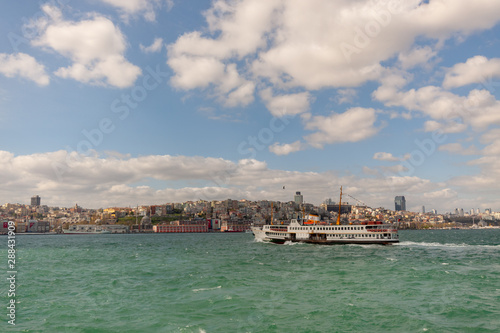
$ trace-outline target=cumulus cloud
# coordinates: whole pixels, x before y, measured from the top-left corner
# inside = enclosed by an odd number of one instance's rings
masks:
[[[458,197],[458,193],[454,190],[449,188],[445,188],[437,191],[427,192],[429,193],[424,193],[424,197],[427,199],[431,200],[450,199],[456,198]]]
[[[425,123],[425,130],[429,131],[441,129],[445,132],[452,133],[462,132],[469,126],[478,131],[483,130],[492,125],[500,124],[500,102],[492,95],[490,91],[483,89],[472,89],[467,96],[458,95],[437,86],[425,86],[418,89],[411,89],[404,92],[404,86],[408,80],[401,74],[390,73],[387,78],[381,80],[381,86],[374,91],[372,95],[374,99],[382,102],[387,106],[394,106],[403,107],[409,110],[421,112],[424,115],[433,119]]]
[[[479,153],[478,149],[474,146],[472,145],[466,148],[461,145],[463,144],[457,143],[449,143],[451,144],[447,144],[439,146],[438,150],[442,151],[446,151],[452,154],[467,155],[475,155],[479,154]]]
[[[474,192],[478,198],[481,195],[489,199],[497,199],[496,204],[500,204],[500,199],[497,198],[498,188],[500,181],[500,129],[496,128],[485,133],[480,137],[480,142],[486,146],[480,151],[477,151],[474,146],[468,147],[465,151],[475,152],[473,154],[481,156],[466,163],[479,169],[479,172],[472,175],[466,175],[455,177],[450,180],[450,184],[459,188],[465,192]],[[451,152],[460,151],[458,146],[444,147],[449,149]]]
[[[409,69],[419,65],[427,63],[429,60],[437,55],[437,52],[429,46],[423,47],[417,47],[413,49],[408,52],[403,52],[399,54],[398,59],[403,69]]]
[[[427,3],[417,0],[404,2],[348,1],[344,0],[335,2],[324,0],[309,2],[275,0],[262,2],[247,0],[236,2],[217,0],[205,14],[209,31],[205,34],[195,31],[185,34],[170,46],[169,58],[190,55],[200,61],[205,57],[211,57],[228,62],[233,62],[243,59],[250,61],[251,65],[248,69],[252,75],[268,79],[273,84],[282,87],[298,87],[313,90],[329,87],[352,87],[380,77],[382,67],[380,63],[400,53],[400,60],[405,67],[411,67],[430,59],[436,52],[427,46],[410,49],[417,35],[444,39],[456,36],[457,31],[463,35],[494,26],[498,21],[499,4],[485,0],[472,3],[465,0],[446,0]],[[179,76],[183,70],[174,68]]]
[[[40,194],[43,203],[53,206],[73,206],[75,202],[85,207],[92,208],[173,202],[202,199],[209,200],[239,199],[260,200],[264,199],[286,201],[291,200],[295,190],[302,190],[308,203],[320,204],[325,198],[325,193],[331,193],[331,189],[344,185],[345,192],[360,198],[374,207],[385,206],[392,206],[394,191],[421,195],[426,192],[439,190],[441,185],[416,177],[402,177],[394,176],[389,179],[361,178],[350,176],[339,177],[332,172],[303,172],[272,169],[264,162],[252,159],[244,159],[235,162],[218,158],[158,155],[152,155],[133,157],[114,153],[107,156],[86,156],[74,152],[60,151],[27,155],[15,155],[6,151],[0,151],[1,164],[0,169],[0,200],[4,202],[27,202],[33,193]],[[283,191],[283,184],[290,191]]]
[[[271,88],[264,89],[260,93],[261,98],[265,101],[267,109],[270,111],[273,116],[277,117],[290,116],[294,116],[308,111],[310,107],[311,97],[309,92],[304,92],[292,94],[278,95],[273,95]]]
[[[447,71],[446,75],[443,82],[443,87],[448,88],[454,88],[463,86],[474,83],[481,84],[488,89],[494,88],[492,80],[500,77],[500,58],[487,59],[485,56],[476,56],[471,58],[470,58],[464,63],[460,63],[455,65]]]
[[[467,125],[457,122],[453,121],[441,122],[430,120],[425,122],[424,127],[424,131],[428,132],[432,132],[439,131],[443,133],[459,133],[463,132],[467,129]]]
[[[163,39],[158,37],[159,38],[155,38],[155,39],[151,45],[146,47],[141,44],[140,43],[140,48],[142,52],[147,53],[155,53],[161,51],[163,44]]]
[[[349,103],[353,103],[355,99],[357,96],[357,92],[355,89],[349,88],[347,89],[339,89],[337,92],[337,97],[336,95],[335,100],[340,106],[340,104]]]
[[[371,108],[352,108],[343,113],[333,113],[329,116],[314,116],[306,125],[306,129],[318,131],[305,137],[308,143],[315,147],[320,148],[325,144],[329,144],[345,142],[357,142],[368,138],[376,134],[380,129],[375,126],[376,116],[375,110]]]
[[[170,11],[174,5],[174,0],[168,0],[164,1],[160,0],[99,0],[118,9],[121,12],[123,20],[128,21],[131,16],[138,15],[142,15],[146,20],[151,21],[155,21],[156,17],[156,11],[162,8],[164,2],[167,11]]]
[[[377,160],[386,161],[399,161],[402,159],[393,156],[391,153],[383,152],[378,152],[374,154],[373,159]]]
[[[244,106],[253,102],[255,92],[259,95],[271,114],[278,116],[284,114],[301,114],[307,129],[320,129],[319,119],[327,121],[332,117],[317,118],[309,109],[316,91],[327,88],[338,88],[337,104],[351,103],[356,96],[355,88],[373,80],[383,83],[373,96],[388,106],[399,106],[422,112],[436,121],[458,117],[456,107],[467,103],[467,98],[447,93],[438,87],[426,87],[406,93],[400,90],[412,79],[410,74],[393,73],[391,79],[387,75],[386,62],[396,59],[399,68],[406,71],[420,65],[426,65],[438,56],[438,51],[445,41],[451,38],[463,38],[479,30],[492,28],[499,21],[500,3],[484,0],[472,3],[465,0],[447,0],[427,2],[416,0],[400,2],[363,0],[359,1],[285,1],[281,0],[259,1],[245,0],[237,1],[215,0],[205,14],[206,28],[185,33],[168,46],[168,64],[174,73],[170,84],[185,91],[197,89],[226,106]],[[338,138],[326,128],[306,138],[315,148],[333,142],[358,141],[372,135],[377,131],[365,120],[360,131],[355,130],[350,134],[355,139]],[[477,111],[478,122],[471,116],[462,123],[478,128],[485,125],[488,118],[486,111]],[[430,39],[433,45],[422,44]],[[407,118],[412,116],[408,113],[403,113]],[[427,125],[436,127],[436,122]]]
[[[186,90],[198,88],[204,89],[212,86],[211,92],[221,103],[227,106],[232,107],[240,105],[243,106],[250,104],[254,99],[254,94],[255,84],[251,81],[247,80],[239,75],[236,64],[231,64],[227,65],[215,58],[205,57],[199,58],[187,56],[183,56],[169,59],[168,65],[178,72],[171,78],[171,82],[174,87],[180,88]]]
[[[36,59],[31,56],[24,53],[8,54],[0,53],[0,72],[7,77],[19,77],[31,80],[41,86],[49,85],[50,79],[45,70],[45,66],[38,63]]]
[[[44,17],[33,23],[40,29],[38,38],[32,41],[32,45],[51,49],[72,60],[73,64],[67,67],[62,67],[54,71],[56,75],[65,78],[70,78],[85,83],[114,86],[120,88],[125,88],[133,85],[136,79],[141,73],[141,69],[126,60],[124,54],[127,44],[123,33],[109,19],[98,14],[90,14],[88,18],[80,21],[65,21],[60,10],[49,5],[45,5],[41,8],[47,15],[48,19]]]
[[[277,155],[288,155],[288,154],[302,150],[304,147],[303,143],[299,142],[301,141],[297,141],[290,144],[286,144],[274,143],[273,145],[269,146],[269,151]]]

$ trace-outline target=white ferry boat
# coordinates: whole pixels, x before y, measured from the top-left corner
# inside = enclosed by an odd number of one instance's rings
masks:
[[[111,232],[105,228],[98,225],[72,225],[67,229],[63,229],[63,233],[66,234],[110,234]]]
[[[398,230],[395,224],[389,223],[383,223],[379,221],[367,222],[356,225],[305,225],[296,219],[292,219],[289,225],[265,225],[261,227],[251,227],[256,240],[265,241],[282,244],[286,242],[297,242],[321,244],[381,244],[385,245],[399,242]]]
[[[359,224],[341,225],[340,222],[342,199],[342,186],[340,192],[339,210],[336,225],[321,223],[318,215],[310,215],[306,218],[300,219],[292,219],[288,225],[281,225],[269,224],[258,227],[251,227],[256,240],[282,244],[286,242],[298,242],[320,244],[382,244],[384,245],[398,243],[399,241],[397,224],[375,221],[363,222]]]

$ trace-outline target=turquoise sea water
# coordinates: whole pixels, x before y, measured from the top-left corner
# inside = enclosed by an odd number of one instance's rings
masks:
[[[390,246],[368,245],[346,245],[326,246],[306,244],[278,245],[255,242],[251,234],[236,233],[222,234],[71,235],[17,235],[16,326],[7,324],[8,282],[5,277],[0,284],[3,313],[0,332],[18,331],[29,332],[500,332],[500,230],[437,230],[433,231],[400,231],[401,244]],[[1,241],[0,257],[7,277],[7,241],[4,236]]]

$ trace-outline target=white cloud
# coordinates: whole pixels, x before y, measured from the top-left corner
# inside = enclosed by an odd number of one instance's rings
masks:
[[[500,128],[495,128],[483,134],[480,139],[480,142],[486,145],[481,151],[478,151],[472,146],[466,149],[466,151],[470,150],[475,155],[482,155],[478,158],[470,161],[466,164],[479,168],[480,172],[476,174],[460,176],[454,178],[449,181],[451,185],[459,187],[462,192],[471,192],[476,193],[476,198],[483,194],[487,200],[497,200],[496,204],[500,204],[500,200],[497,196],[498,192],[498,185],[500,182]],[[451,146],[450,151],[459,150],[458,147]]]
[[[455,65],[447,71],[446,75],[443,82],[443,87],[448,88],[454,88],[463,86],[474,83],[482,84],[486,89],[491,89],[494,84],[493,79],[500,77],[500,58],[488,59],[483,56],[477,56],[470,58],[464,63],[460,63]]]
[[[327,193],[332,193],[332,189],[344,184],[344,192],[362,200],[373,207],[392,207],[395,193],[402,193],[417,207],[431,197],[433,206],[443,210],[459,207],[449,184],[432,182],[418,177],[387,176],[383,178],[376,172],[364,169],[370,177],[363,177],[351,175],[339,176],[333,171],[320,172],[305,172],[270,169],[266,163],[252,159],[245,159],[235,162],[219,158],[158,155],[135,157],[114,153],[103,156],[94,155],[88,156],[62,151],[25,155],[15,155],[6,151],[0,151],[0,183],[0,202],[29,203],[29,197],[36,193],[42,197],[42,204],[71,207],[76,201],[80,205],[89,208],[143,204],[157,204],[201,199],[210,200],[238,199],[291,201],[295,191],[301,190],[307,202],[318,204],[324,200]],[[477,160],[477,165],[484,169],[485,174],[452,181],[453,186],[467,186],[468,194],[474,196],[483,189],[477,186],[485,185],[492,193],[489,199],[482,202],[487,205],[498,199],[497,185],[500,178],[499,156],[495,161]],[[395,165],[389,172],[400,172]]]
[[[56,75],[65,78],[71,78],[81,82],[101,85],[105,84],[120,88],[124,88],[133,85],[136,79],[141,73],[141,69],[125,60],[124,54],[126,47],[126,40],[120,30],[108,19],[93,13],[89,18],[77,22],[64,20],[61,13],[58,9],[45,4],[41,9],[50,16],[50,20],[42,19],[35,23],[40,29],[40,36],[32,41],[33,45],[52,49],[73,61],[72,66],[62,67],[55,71]]]
[[[240,105],[244,106],[253,102],[255,85],[254,83],[241,77],[238,72],[235,64],[226,65],[217,59],[212,57],[200,57],[183,56],[179,57],[168,59],[169,66],[177,70],[177,74],[170,79],[173,86],[185,90],[199,88],[203,89],[213,87],[210,93],[215,96],[223,104],[229,107],[232,107]]]
[[[447,144],[439,146],[438,150],[442,151],[446,151],[452,154],[465,155],[475,155],[479,154],[479,153],[478,149],[474,146],[472,145],[466,148],[464,147],[459,143],[449,143],[451,144]]]
[[[419,65],[427,63],[429,60],[437,55],[437,52],[433,50],[428,46],[423,47],[417,47],[413,49],[408,52],[404,52],[399,54],[398,59],[403,69],[409,69]]]
[[[157,37],[150,46],[147,46],[147,47],[140,44],[140,49],[145,53],[155,53],[161,51],[161,50],[163,46],[163,39],[158,37]]]
[[[412,111],[418,111],[432,119],[425,124],[425,130],[430,131],[440,129],[448,133],[457,133],[465,130],[469,126],[478,131],[483,130],[492,125],[500,124],[500,102],[487,90],[472,89],[467,96],[461,96],[445,90],[443,88],[435,86],[427,86],[417,89],[411,89],[407,91],[401,90],[408,81],[404,74],[391,72],[387,71],[387,77],[381,79],[381,86],[371,94],[374,99],[382,102],[387,106],[394,106],[403,107]]]
[[[254,77],[264,78],[278,88],[297,87],[313,90],[329,87],[356,87],[367,81],[378,79],[383,71],[380,63],[399,54],[401,63],[407,68],[426,61],[434,56],[435,52],[427,46],[417,47],[409,51],[417,36],[446,39],[460,34],[466,35],[481,29],[487,29],[496,24],[500,19],[496,13],[500,10],[500,5],[494,2],[482,0],[473,4],[465,0],[443,0],[438,2],[424,3],[418,0],[395,4],[391,2],[359,1],[355,2],[343,0],[334,2],[323,0],[308,2],[275,0],[262,2],[247,0],[236,2],[217,0],[205,14],[208,32],[194,31],[183,35],[174,43],[169,46],[169,59],[189,56],[195,61],[205,61],[205,57],[213,57],[225,63],[245,60],[252,65],[245,69]],[[342,45],[350,45],[356,51],[349,55],[342,51]],[[182,71],[190,69],[172,67],[178,76],[183,76]]]
[[[187,56],[178,57],[169,59],[168,63],[170,67],[172,67],[177,74],[172,77],[171,81],[174,86],[175,87],[187,90],[189,89],[202,88],[208,87],[213,82],[220,82],[225,73],[225,65],[220,61],[215,58],[207,57],[201,57],[199,58]]]
[[[383,152],[378,152],[374,154],[373,159],[377,160],[386,161],[399,161],[402,159],[393,156],[391,153]]]
[[[49,85],[50,79],[45,70],[45,67],[37,62],[36,59],[31,56],[24,53],[8,54],[0,53],[0,73],[8,77],[14,77],[18,76],[27,79],[31,80],[41,86]]]
[[[466,98],[444,93],[440,87],[426,87],[421,90],[404,93],[399,90],[412,78],[409,74],[394,73],[391,78],[400,82],[389,84],[384,62],[397,58],[402,69],[409,69],[419,65],[427,65],[434,59],[445,41],[451,38],[463,38],[480,30],[490,28],[500,21],[500,3],[483,0],[473,3],[465,0],[441,0],[428,3],[418,0],[402,2],[361,0],[357,1],[340,0],[290,1],[275,0],[265,1],[242,0],[238,1],[216,0],[204,14],[207,28],[185,33],[168,46],[168,64],[174,72],[171,82],[173,86],[184,90],[201,89],[209,96],[226,106],[247,105],[252,101],[256,88],[270,112],[275,116],[281,115],[285,106],[288,114],[301,114],[309,129],[322,126],[306,118],[316,119],[314,113],[308,111],[315,91],[327,88],[339,88],[338,104],[352,102],[356,94],[350,88],[360,86],[368,81],[386,80],[373,96],[387,105],[401,106],[427,114],[434,120],[449,119],[456,115],[455,106],[468,102]],[[327,140],[313,134],[310,138],[317,148],[326,143],[344,142],[325,129]],[[471,116],[464,124],[480,127],[488,117],[474,123]],[[372,127],[368,132],[350,134],[355,137],[368,137],[375,132]],[[432,39],[433,47],[423,44]],[[230,81],[229,88],[223,87],[225,81]],[[411,113],[402,113],[406,117],[411,118]]]
[[[325,144],[329,144],[345,142],[357,142],[368,138],[376,134],[380,129],[375,127],[376,113],[374,109],[368,108],[357,108],[352,108],[341,114],[333,113],[329,116],[314,116],[306,125],[306,129],[318,131],[305,137],[308,143],[315,147],[320,148]]]
[[[164,1],[160,0],[101,0],[101,1],[118,9],[119,9],[122,14],[122,19],[128,22],[130,16],[137,15],[141,15],[148,21],[156,21],[156,12],[162,8],[163,2],[165,2],[167,12],[170,11],[174,5],[174,0],[168,0]]]
[[[452,199],[457,197],[459,194],[455,191],[449,188],[445,188],[437,191],[428,192],[423,195],[426,199],[433,200]]]
[[[339,89],[337,92],[337,97],[336,95],[335,100],[340,106],[340,104],[349,103],[353,103],[355,98],[357,97],[357,92],[355,89],[349,88],[347,89]]]
[[[384,175],[391,174],[403,174],[407,172],[408,172],[408,168],[402,165],[394,165],[392,166],[382,166],[380,167],[383,172]]]
[[[454,120],[442,123],[444,122],[439,122],[432,120],[430,120],[425,122],[424,127],[424,131],[428,132],[432,132],[439,131],[443,133],[459,133],[463,132],[467,129],[467,125],[458,122],[452,121]]]
[[[277,155],[288,155],[288,154],[302,150],[305,146],[299,141],[297,141],[290,144],[286,144],[274,143],[273,145],[269,146],[269,151]]]
[[[292,94],[278,95],[273,95],[271,87],[260,92],[261,98],[265,101],[267,109],[270,111],[273,116],[277,117],[290,116],[294,116],[308,111],[310,107],[311,97],[309,92],[304,92]]]

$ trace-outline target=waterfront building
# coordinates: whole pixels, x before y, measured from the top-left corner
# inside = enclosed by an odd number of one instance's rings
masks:
[[[50,230],[50,223],[46,221],[29,220],[27,223],[26,228],[26,232],[38,233],[42,233],[49,232]]]
[[[404,196],[396,196],[395,199],[395,211],[406,211],[406,201]]]

